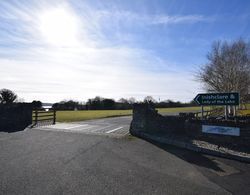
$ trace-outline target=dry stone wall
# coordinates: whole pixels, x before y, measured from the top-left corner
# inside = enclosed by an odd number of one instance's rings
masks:
[[[163,116],[157,113],[157,111],[151,105],[147,104],[135,104],[133,110],[133,119],[131,123],[130,130],[131,135],[139,135],[141,131],[153,134],[157,134],[168,135],[170,136],[174,134],[183,136],[187,137],[191,139],[195,139],[207,141],[220,145],[224,144],[229,145],[235,144],[241,147],[250,147],[250,121],[246,119],[243,120],[239,118],[238,120],[205,120],[195,119],[193,114],[182,114],[179,116]],[[202,133],[202,125],[224,126],[235,127],[240,127],[240,136],[234,136]]]
[[[8,105],[4,104],[0,104],[0,131],[4,131],[8,132],[19,131],[24,129],[29,125],[32,123],[32,105],[27,103],[19,103],[15,104],[10,104]]]

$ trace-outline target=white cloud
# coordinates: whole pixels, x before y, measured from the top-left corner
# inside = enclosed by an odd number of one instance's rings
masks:
[[[97,20],[101,20],[113,18],[112,19],[113,22],[118,21],[127,22],[138,23],[142,25],[144,24],[146,25],[175,24],[183,24],[188,23],[188,24],[192,23],[203,22],[207,22],[212,21],[213,17],[206,17],[202,15],[192,14],[194,15],[175,15],[157,14],[153,14],[149,15],[126,11],[98,11],[93,15]]]
[[[32,11],[25,13],[27,7],[24,9],[10,7],[12,13],[7,16],[8,20],[18,18],[23,22],[19,27],[27,34],[9,34],[9,39],[18,43],[24,46],[23,48],[7,48],[0,47],[0,88],[8,88],[16,91],[18,95],[28,101],[36,99],[46,102],[53,102],[71,98],[79,100],[85,100],[93,97],[97,95],[118,99],[122,97],[129,97],[133,96],[140,99],[148,95],[163,99],[172,99],[184,101],[189,101],[195,96],[194,92],[199,87],[196,83],[192,81],[192,75],[184,72],[171,63],[157,57],[151,51],[129,47],[125,45],[113,46],[106,45],[101,33],[102,21],[106,17],[111,17],[115,20],[127,20],[135,22],[143,22],[147,24],[177,23],[194,21],[195,22],[204,20],[204,18],[197,16],[140,16],[139,14],[128,12],[106,12],[90,11],[81,16],[75,13],[81,22],[78,25],[81,36],[77,38],[78,45],[71,45],[64,47],[60,44],[48,44],[39,31],[39,15],[43,13],[44,7],[40,6]],[[58,8],[67,10],[69,13],[73,11],[68,4],[63,3]],[[158,68],[160,70],[164,68],[164,71],[151,71]],[[11,52],[12,56],[8,56]]]
[[[53,102],[71,98],[81,100],[93,97],[97,95],[114,98],[127,97],[133,96],[140,99],[147,95],[152,95],[156,98],[161,97],[161,99],[175,99],[187,101],[193,98],[194,91],[190,93],[189,89],[197,89],[197,84],[191,81],[192,77],[187,73],[183,73],[178,71],[167,73],[158,73],[146,71],[137,67],[137,63],[142,64],[149,60],[153,65],[154,61],[154,56],[147,56],[142,51],[125,48],[114,49],[110,48],[100,49],[89,49],[83,48],[75,52],[70,49],[60,49],[61,51],[54,52],[50,50],[44,50],[38,54],[33,51],[36,61],[26,61],[1,59],[0,62],[2,70],[0,74],[0,88],[5,87],[15,90],[20,96],[25,98],[25,100],[30,101],[34,99],[40,99],[43,101],[51,101]],[[144,60],[138,59],[136,56],[144,55]],[[170,68],[175,68],[166,64],[164,65]],[[57,56],[53,57],[52,53]]]
[[[157,15],[159,16],[155,16],[152,20],[152,24],[176,24],[181,23],[179,24],[188,23],[205,22],[211,21],[211,18],[208,18],[201,15],[177,15],[173,16],[163,15]]]

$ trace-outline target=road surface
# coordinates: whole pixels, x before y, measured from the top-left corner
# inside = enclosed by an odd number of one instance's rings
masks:
[[[69,126],[63,129],[51,128],[38,128],[12,133],[8,133],[0,132],[0,194],[119,194],[236,194],[249,194],[250,188],[250,165],[234,161],[201,154],[165,145],[159,145],[154,143],[150,143],[134,137],[120,133],[127,128],[129,118],[123,117],[119,118],[112,118],[75,123],[72,125],[88,125],[92,128],[85,128]],[[124,128],[107,133],[121,126]],[[110,134],[119,136],[105,136]]]
[[[95,134],[101,134],[112,135],[123,136],[129,133],[129,128],[132,117],[130,116],[126,116],[122,117],[116,117],[101,119],[90,120],[81,122],[63,123],[56,123],[56,125],[43,126],[39,126],[33,129],[35,129],[53,131],[74,132],[76,133]]]

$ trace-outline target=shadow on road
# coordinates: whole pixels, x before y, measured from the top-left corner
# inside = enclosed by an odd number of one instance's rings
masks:
[[[223,172],[225,171],[221,169],[216,162],[213,161],[213,159],[210,159],[199,153],[191,151],[184,149],[177,148],[177,147],[165,144],[161,144],[151,140],[147,140],[147,141],[156,146],[164,150],[165,151],[170,153],[190,163],[203,167],[214,170],[215,171]]]
[[[12,129],[8,128],[0,129],[0,132],[9,133],[14,133],[18,132],[23,131],[25,130],[26,126],[25,127],[17,128],[10,128]]]

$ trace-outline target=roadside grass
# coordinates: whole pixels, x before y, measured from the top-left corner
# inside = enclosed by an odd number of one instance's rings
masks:
[[[250,115],[250,104],[245,104],[245,109],[239,110],[239,114],[242,115]]]
[[[250,109],[246,109],[248,110],[240,110],[238,111],[240,115],[244,115],[242,116],[246,115],[250,115]]]
[[[159,108],[157,109],[160,114],[174,113],[185,112],[197,112],[201,111],[201,107],[200,106],[197,106],[193,107],[186,107],[170,108]],[[209,110],[209,107],[205,107],[204,110]]]
[[[57,115],[56,120],[58,122],[71,122],[88,120],[93,119],[97,119],[110,117],[127,116],[132,115],[132,110],[87,110],[89,111],[83,110],[85,111],[57,111]],[[156,109],[158,110],[160,114],[174,113],[183,112],[195,112],[200,111],[201,108],[199,107],[183,107],[181,108],[160,108]]]
[[[85,111],[57,111],[57,115],[56,120],[58,122],[71,122],[88,120],[112,117],[124,116],[128,116],[132,115],[132,110],[87,110],[89,111],[83,110]],[[201,107],[197,106],[195,107],[188,107],[168,108],[159,108],[157,109],[160,114],[167,114],[183,112],[197,112],[201,111]],[[248,110],[240,110],[238,114],[243,115],[250,114],[250,109],[246,109]],[[204,107],[204,110],[214,109],[209,107],[208,107]]]
[[[87,110],[89,111],[83,110],[85,111],[57,111],[57,115],[56,120],[58,122],[68,122],[81,121],[93,119],[105,118],[110,117],[125,116],[132,115],[132,110]]]

